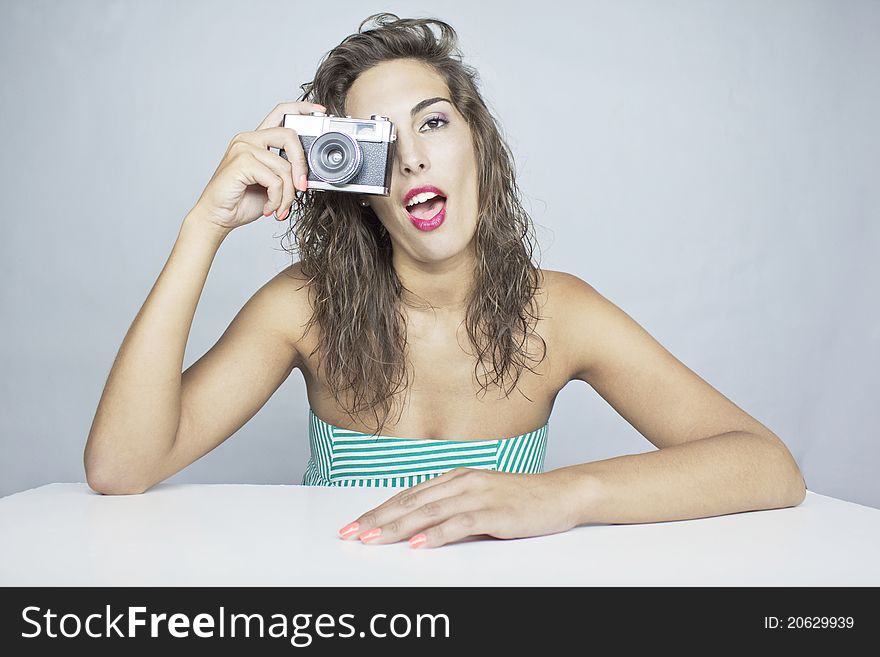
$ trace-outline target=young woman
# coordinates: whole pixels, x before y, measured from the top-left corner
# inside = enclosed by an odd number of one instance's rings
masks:
[[[308,388],[311,454],[303,480],[306,485],[398,486],[404,490],[340,530],[341,537],[377,544],[412,538],[412,546],[437,546],[475,534],[511,539],[559,532],[587,522],[632,523],[684,519],[796,505],[805,498],[805,483],[784,442],[676,359],[631,318],[576,275],[539,269],[532,261],[531,220],[521,206],[510,153],[479,92],[476,71],[460,61],[454,29],[442,21],[381,14],[371,17],[327,55],[299,101],[278,104],[254,131],[235,135],[209,184],[183,222],[172,253],[121,346],[97,410],[83,459],[91,488],[106,494],[140,493],[176,473],[223,442],[254,416],[295,367],[301,371]],[[273,213],[280,221],[289,217],[301,259],[258,289],[212,348],[181,375],[185,346],[197,304],[216,251],[232,230]],[[308,190],[306,157],[296,131],[281,126],[283,114],[317,112],[354,117],[389,116],[397,131],[390,196]],[[550,414],[558,391],[573,379],[587,382],[659,450],[544,471],[543,460]]]

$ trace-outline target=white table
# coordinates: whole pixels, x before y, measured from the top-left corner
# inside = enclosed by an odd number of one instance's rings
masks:
[[[436,548],[414,550],[405,542],[373,546],[337,538],[338,529],[400,490],[268,485],[197,485],[161,484],[138,496],[103,496],[91,491],[85,483],[55,483],[0,498],[0,586],[102,585],[167,586],[329,586],[505,586],[509,585],[590,586],[670,585],[709,586],[880,586],[880,510],[809,492],[799,507],[674,522],[622,525],[584,525],[562,534],[513,540],[479,537]]]

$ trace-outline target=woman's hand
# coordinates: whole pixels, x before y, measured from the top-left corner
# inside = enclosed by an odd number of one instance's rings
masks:
[[[529,537],[564,532],[576,526],[570,492],[563,480],[554,476],[553,472],[534,474],[519,474],[460,467],[400,492],[340,530],[340,538],[347,539],[360,538],[364,543],[375,544],[393,543],[408,538],[412,547],[436,547],[473,535],[487,535],[503,539]]]
[[[293,129],[281,127],[284,114],[308,114],[314,111],[326,111],[323,106],[308,102],[287,102],[278,104],[254,131],[236,134],[231,141],[217,169],[196,204],[200,216],[228,231],[256,220],[260,215],[267,216],[275,212],[277,220],[284,220],[292,204],[297,190],[303,191],[307,189],[306,179],[308,172],[305,155],[297,133]],[[287,158],[271,152],[270,147],[284,149]]]

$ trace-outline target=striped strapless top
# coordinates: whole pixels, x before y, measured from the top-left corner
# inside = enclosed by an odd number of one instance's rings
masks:
[[[465,467],[516,473],[543,473],[546,442],[549,422],[539,429],[511,438],[476,441],[466,441],[435,439],[417,439],[372,435],[336,427],[318,418],[310,407],[309,412],[309,439],[311,452],[301,485],[380,487],[411,487],[457,467]]]

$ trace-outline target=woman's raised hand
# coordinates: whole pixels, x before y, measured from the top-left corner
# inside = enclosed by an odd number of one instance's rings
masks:
[[[286,218],[296,193],[307,189],[307,164],[299,137],[293,129],[281,127],[284,114],[308,114],[315,111],[326,111],[324,106],[314,103],[293,101],[278,104],[260,124],[255,131],[239,133],[233,137],[219,165],[195,206],[204,219],[228,231],[256,220],[261,215],[268,216],[275,212],[278,220]],[[283,149],[288,159],[270,151],[270,147]]]

